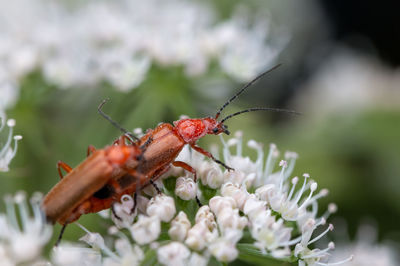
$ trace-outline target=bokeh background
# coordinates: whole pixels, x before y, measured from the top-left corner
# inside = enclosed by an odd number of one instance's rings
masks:
[[[310,173],[320,186],[328,188],[331,193],[322,202],[326,207],[331,201],[337,204],[337,230],[330,235],[338,243],[368,241],[375,244],[380,263],[368,265],[397,265],[392,256],[387,264],[382,258],[399,250],[400,236],[400,49],[400,21],[394,5],[377,1],[288,1],[245,1],[163,1],[162,6],[156,1],[72,1],[58,2],[41,0],[11,1],[0,0],[0,109],[17,121],[15,132],[23,136],[9,172],[0,172],[0,196],[21,190],[46,192],[59,180],[55,162],[61,160],[74,167],[85,158],[87,145],[103,148],[119,136],[120,132],[97,114],[97,106],[104,98],[111,98],[103,110],[129,130],[136,128],[154,128],[160,122],[173,122],[183,114],[195,117],[214,115],[217,109],[246,82],[275,64],[282,63],[281,67],[261,80],[227,108],[225,115],[247,107],[266,106],[290,109],[302,112],[301,117],[282,113],[248,113],[228,121],[230,131],[242,130],[246,139],[254,139],[267,145],[273,141],[281,151],[290,150],[299,153],[295,174]],[[86,215],[80,221],[94,231],[104,230],[95,215]],[[82,232],[70,225],[65,238],[77,239]],[[217,138],[210,136],[201,140],[200,145],[207,148],[212,143],[220,143]],[[1,143],[5,141],[7,130],[1,131]]]

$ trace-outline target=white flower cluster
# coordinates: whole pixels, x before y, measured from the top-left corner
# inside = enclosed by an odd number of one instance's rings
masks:
[[[109,238],[107,242],[100,234],[90,232],[80,225],[87,233],[81,240],[92,246],[88,248],[63,243],[53,250],[51,262],[57,265],[137,265],[144,262],[149,263],[159,262],[164,265],[207,265],[211,257],[225,263],[236,260],[244,246],[270,259],[290,261],[298,261],[299,265],[335,265],[349,261],[353,257],[330,263],[330,251],[335,247],[331,241],[326,249],[313,248],[313,244],[334,228],[332,225],[325,226],[327,217],[337,209],[333,203],[322,216],[318,216],[318,199],[327,195],[327,190],[317,191],[317,185],[306,173],[301,186],[297,187],[299,177],[290,178],[297,155],[290,152],[285,154],[286,160],[279,163],[281,169],[274,172],[279,153],[275,146],[271,144],[269,153],[265,161],[262,146],[254,141],[249,141],[248,146],[258,153],[256,161],[242,155],[242,137],[240,133],[226,142],[222,140],[224,145],[223,154],[226,164],[235,167],[235,171],[223,171],[213,162],[186,148],[177,159],[191,164],[197,171],[198,176],[202,183],[197,186],[196,193],[192,193],[193,186],[182,186],[186,179],[191,177],[179,168],[173,168],[165,176],[164,182],[158,181],[157,186],[163,193],[142,190],[135,199],[128,195],[124,195],[119,203],[115,204],[110,216],[115,224],[109,228]],[[175,179],[171,175],[186,177],[183,181],[170,183]],[[203,205],[199,208],[193,197],[197,196]],[[318,227],[327,227],[321,232],[314,234]],[[109,216],[111,211],[104,211],[102,217]],[[231,153],[232,146],[236,146],[236,153]],[[189,192],[183,193],[185,187]],[[112,242],[113,248],[108,247]],[[171,189],[173,183],[176,187]],[[178,190],[180,194],[174,194]]]
[[[14,119],[8,119],[6,123],[6,117],[5,113],[0,110],[0,132],[2,131],[5,126],[9,127],[9,131],[7,139],[5,143],[4,144],[0,142],[0,172],[6,172],[9,170],[8,166],[13,158],[15,157],[17,149],[17,145],[18,141],[22,139],[22,136],[18,135],[13,136],[13,127],[14,127],[16,123]],[[13,150],[11,146],[12,142],[12,139],[14,139],[14,148]]]
[[[44,259],[41,258],[43,245],[44,246],[49,240],[52,234],[52,226],[47,224],[46,223],[39,206],[40,205],[41,195],[37,194],[32,197],[29,204],[32,205],[33,217],[31,217],[29,208],[26,200],[26,196],[23,192],[19,192],[13,197],[9,196],[5,196],[6,214],[0,213],[0,264],[5,266],[22,265],[33,265],[34,262],[38,263]]]
[[[294,152],[286,152],[285,159],[279,163],[280,171],[273,172],[280,153],[273,144],[265,161],[262,146],[254,141],[249,141],[248,146],[258,153],[256,161],[242,155],[242,137],[239,132],[235,137],[224,143],[223,155],[225,163],[235,167],[235,171],[222,171],[218,165],[196,152],[184,149],[177,159],[191,164],[197,171],[197,175],[202,183],[198,188],[189,175],[179,168],[173,168],[164,177],[178,176],[175,189],[170,191],[159,182],[157,186],[167,193],[173,193],[175,198],[162,194],[157,194],[149,199],[145,194],[138,196],[137,201],[139,214],[135,222],[136,212],[132,211],[133,199],[126,195],[121,204],[116,205],[115,213],[119,218],[113,218],[118,228],[127,228],[137,246],[123,256],[111,252],[104,245],[104,240],[98,235],[91,233],[85,239],[101,239],[99,240],[84,240],[92,246],[104,249],[119,261],[125,261],[125,256],[129,253],[129,257],[137,259],[132,252],[142,254],[146,248],[154,249],[159,262],[165,265],[187,265],[191,263],[206,265],[211,256],[222,262],[234,261],[239,255],[239,247],[242,242],[251,245],[262,254],[281,260],[296,259],[300,265],[331,265],[349,261],[351,257],[338,262],[329,263],[329,251],[335,247],[332,241],[325,250],[314,248],[310,246],[334,228],[329,224],[324,231],[316,235],[313,234],[316,229],[325,225],[329,215],[337,210],[333,203],[324,214],[318,217],[318,199],[327,195],[327,189],[322,189],[317,193],[317,183],[311,180],[308,174],[303,175],[304,180],[298,188],[299,177],[290,178],[297,156]],[[198,209],[193,218],[185,209],[176,213],[177,201],[193,201],[197,195],[204,205]],[[161,236],[163,222],[168,224],[168,240]],[[215,192],[208,201],[204,196],[204,186]],[[118,237],[117,241],[121,241],[121,233],[116,227],[112,230]],[[236,146],[236,154],[231,153],[232,146]],[[245,238],[245,231],[249,232]],[[155,191],[150,191],[150,196]]]
[[[242,135],[239,131],[235,137],[226,142],[222,139],[224,146],[223,154],[225,163],[235,167],[235,172],[222,172],[218,166],[197,153],[186,150],[182,152],[178,159],[194,165],[203,184],[219,190],[221,196],[214,196],[208,203],[214,216],[208,220],[215,223],[214,228],[218,227],[219,237],[208,237],[212,230],[206,233],[197,221],[193,228],[200,227],[197,238],[198,242],[209,241],[199,247],[207,246],[209,251],[213,256],[222,261],[232,261],[237,257],[238,252],[235,246],[242,236],[243,229],[248,228],[253,239],[253,244],[263,252],[277,258],[287,258],[293,255],[299,260],[299,264],[325,264],[321,261],[329,261],[328,251],[334,247],[333,243],[329,244],[327,250],[309,249],[310,245],[318,240],[334,227],[330,224],[323,233],[311,239],[313,232],[317,227],[325,224],[329,214],[336,211],[336,206],[332,203],[323,216],[317,218],[318,206],[318,199],[327,195],[328,191],[324,188],[315,194],[317,183],[311,180],[309,174],[304,174],[304,181],[300,188],[296,189],[299,177],[289,178],[294,168],[297,154],[292,152],[287,152],[284,159],[279,164],[281,171],[273,172],[279,153],[275,145],[271,144],[269,153],[264,164],[264,153],[261,145],[252,140],[248,142],[248,146],[257,152],[257,159],[253,162],[249,157],[242,156]],[[288,222],[295,222],[301,234],[294,236],[292,234],[294,227]],[[236,154],[232,154],[230,150],[232,146],[236,146]],[[186,244],[193,249],[186,240]]]
[[[240,81],[247,81],[272,64],[286,42],[286,36],[277,36],[275,45],[270,43],[269,21],[264,18],[259,18],[250,26],[248,14],[238,14],[227,20],[218,22],[216,16],[211,7],[200,1],[172,0],[167,1],[159,0],[141,1],[137,0],[95,1],[83,2],[72,7],[59,2],[42,0],[20,0],[12,1],[0,0],[0,95],[6,95],[4,105],[12,105],[17,96],[18,81],[25,75],[35,69],[39,69],[47,81],[62,88],[93,85],[105,80],[123,92],[138,86],[145,78],[152,63],[162,66],[183,66],[187,76],[204,74],[212,61],[216,61],[224,72]]]

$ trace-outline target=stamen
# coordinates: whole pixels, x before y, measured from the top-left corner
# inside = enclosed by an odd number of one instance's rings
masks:
[[[299,201],[301,198],[304,191],[307,180],[308,177],[309,179],[309,175],[307,174],[303,174],[304,178],[303,186],[302,187],[300,191],[297,196],[296,200],[293,203],[291,207],[295,206]]]
[[[243,133],[242,131],[238,131],[236,132],[235,133],[235,137],[237,140],[237,144],[236,142],[237,147],[236,150],[237,156],[242,157],[242,145]]]
[[[7,216],[9,221],[11,221],[11,225],[15,228],[19,228],[18,220],[17,220],[14,203],[13,199],[10,195],[6,195],[4,198],[4,199],[6,206],[6,210]]]
[[[329,224],[328,228],[323,232],[319,235],[310,241],[308,242],[308,246],[309,245],[317,241],[325,235],[330,231],[332,231],[334,228],[332,224]]]
[[[30,203],[32,207],[34,218],[34,220],[38,222],[43,223],[42,221],[45,221],[44,213],[40,210],[40,203],[43,197],[42,193],[38,192],[35,192],[30,199]]]
[[[350,255],[349,257],[341,261],[336,262],[332,263],[325,263],[317,262],[318,265],[328,266],[333,265],[338,265],[346,263],[352,260],[353,260],[354,256],[355,255]]]
[[[231,160],[231,155],[229,149],[229,145],[227,144],[222,136],[222,134],[219,135],[220,140],[222,143],[224,147],[223,150],[223,155],[225,162],[227,162]]]
[[[330,215],[336,212],[337,210],[337,205],[333,203],[330,203],[328,206],[328,208],[322,216],[324,219],[328,219]]]
[[[329,193],[328,189],[323,189],[311,199],[311,201],[315,201],[319,199],[320,198],[327,196]]]
[[[281,166],[282,167],[280,175],[280,183],[279,190],[281,193],[283,185],[284,177],[285,168],[287,168],[287,162],[285,160],[281,160],[279,164],[279,166]]]
[[[262,165],[264,156],[263,147],[261,143],[257,143],[257,142],[253,140],[249,140],[247,144],[247,146],[256,150],[257,152],[257,158],[255,162],[257,174],[257,177],[258,179],[262,177]]]
[[[302,204],[299,208],[300,209],[306,207],[308,202],[311,198],[313,194],[313,193],[317,188],[317,183],[315,182],[314,181],[311,185],[310,189],[310,193],[308,197]]]
[[[279,153],[275,144],[271,143],[270,145],[270,149],[266,160],[264,174],[264,179],[267,180],[270,175],[272,173],[277,157],[278,159]]]
[[[22,226],[22,231],[25,231],[28,225],[27,224],[29,221],[29,214],[28,207],[26,201],[26,195],[24,192],[20,191],[19,192],[18,191],[14,197],[14,200],[17,205],[18,205],[19,209],[20,218]]]
[[[298,237],[286,242],[280,244],[282,245],[279,245],[283,247],[285,246],[289,246],[299,243],[301,240],[302,236],[301,235],[299,236]]]
[[[309,255],[303,256],[300,258],[302,259],[317,258],[322,256],[320,255],[331,255],[328,253],[326,253],[330,250],[334,248],[334,244],[332,247],[331,243],[333,244],[333,242],[331,242],[328,245],[328,247],[322,250],[320,250],[316,252]]]
[[[292,196],[293,196],[293,193],[295,188],[297,184],[299,179],[298,178],[297,176],[293,178],[292,181],[292,187],[288,196],[287,200],[290,201]]]
[[[0,152],[0,158],[4,156],[4,155],[8,150],[10,147],[10,146],[12,139],[13,132],[13,128],[15,125],[15,121],[14,119],[10,119],[7,121],[7,125],[9,128],[9,132],[7,140],[4,146]]]
[[[85,236],[80,239],[81,240],[82,240],[88,244],[93,247],[96,245],[98,247],[102,250],[103,250],[105,254],[114,259],[115,261],[120,262],[120,260],[117,255],[112,252],[104,243],[104,241],[100,235],[101,239],[100,239],[96,236],[100,234],[93,233],[88,230],[78,222],[75,222],[75,224],[79,226],[82,230],[86,232],[89,237],[89,239],[85,240]]]

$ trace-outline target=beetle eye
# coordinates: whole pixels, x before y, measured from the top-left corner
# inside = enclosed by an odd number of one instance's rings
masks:
[[[218,133],[219,129],[218,131],[218,128],[214,128],[213,131],[213,133]]]

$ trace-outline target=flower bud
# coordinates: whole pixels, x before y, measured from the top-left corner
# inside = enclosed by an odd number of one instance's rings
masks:
[[[183,265],[187,265],[186,260],[190,258],[189,257],[191,253],[189,249],[186,246],[179,242],[172,242],[168,244],[161,247],[157,249],[157,255],[158,261],[165,265],[178,266]]]
[[[173,198],[162,194],[154,197],[148,202],[147,207],[147,214],[150,216],[157,216],[161,221],[165,222],[169,222],[174,216],[176,212],[175,204]]]
[[[160,220],[158,216],[152,216],[148,217],[144,215],[139,215],[138,221],[131,226],[130,229],[131,234],[133,238],[139,245],[148,244],[154,241],[158,238],[161,231],[161,227]]]
[[[179,177],[176,181],[176,183],[175,194],[183,200],[190,200],[195,198],[197,194],[197,185],[192,178],[186,177]]]
[[[171,226],[169,230],[168,229],[168,233],[172,240],[180,241],[181,242],[185,240],[187,233],[191,226],[190,222],[187,217],[185,213],[181,210],[176,217],[171,221]]]

